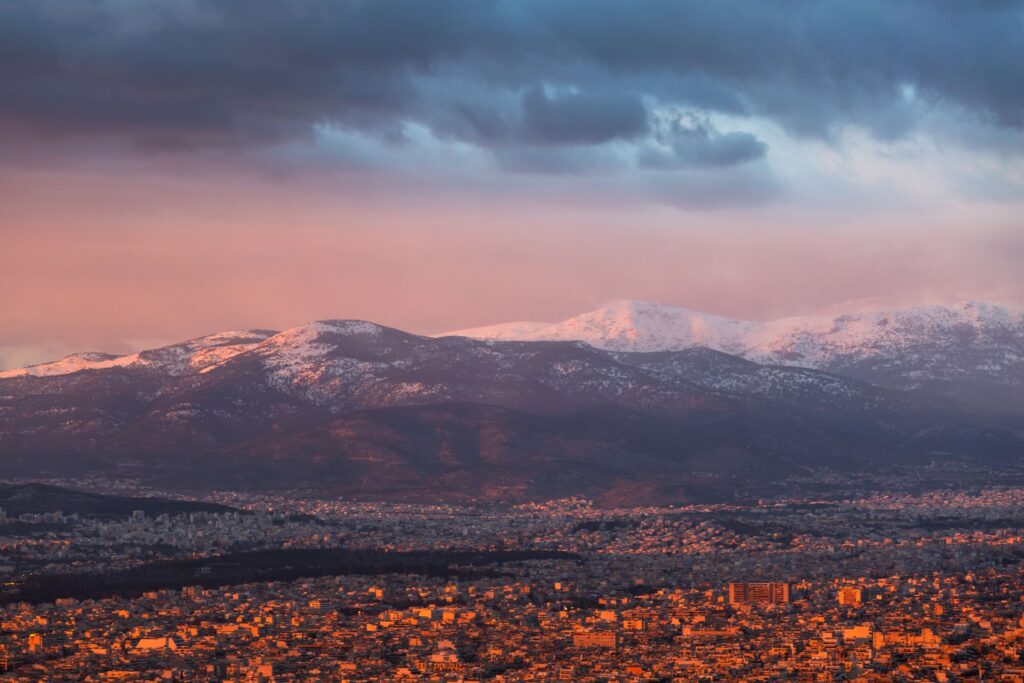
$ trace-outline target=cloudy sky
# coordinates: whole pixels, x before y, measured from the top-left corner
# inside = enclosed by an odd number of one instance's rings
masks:
[[[557,320],[618,298],[642,298],[756,320],[851,307],[981,299],[1024,304],[1024,3],[1008,1],[843,1],[447,0],[292,1],[236,0],[0,0],[0,369],[52,358],[74,350],[128,351],[232,327],[284,327],[315,319],[355,316],[426,333],[515,319]]]

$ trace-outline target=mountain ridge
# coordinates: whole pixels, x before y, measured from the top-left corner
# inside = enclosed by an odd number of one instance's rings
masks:
[[[410,499],[539,499],[580,494],[611,501],[638,492],[668,500],[696,499],[709,493],[824,468],[842,470],[885,467],[892,463],[965,462],[987,467],[1019,458],[1024,440],[1024,417],[983,410],[923,392],[894,389],[818,369],[762,364],[703,347],[645,353],[602,350],[580,341],[500,341],[416,335],[365,321],[325,320],[277,332],[219,334],[137,354],[132,361],[60,374],[20,375],[0,379],[0,478],[77,475],[115,476],[185,487],[311,488],[329,494]]]
[[[136,479],[158,486],[310,489],[319,494],[427,500],[534,500],[579,494],[613,503],[637,495],[669,501],[731,496],[729,491],[822,471],[848,472],[928,465],[989,471],[1024,463],[1024,402],[1016,361],[1024,355],[1024,328],[1017,330],[1015,313],[975,304],[956,310],[938,308],[898,315],[843,316],[796,329],[773,353],[754,359],[699,345],[727,332],[757,339],[756,322],[691,317],[666,306],[632,303],[613,312],[595,312],[574,328],[636,348],[663,330],[683,348],[647,351],[606,349],[579,339],[521,341],[418,335],[366,321],[327,319],[282,330],[247,330],[219,333],[125,356],[79,354],[31,371],[0,376],[0,477],[87,475]],[[794,350],[826,359],[821,368],[799,366],[789,354]]]
[[[703,346],[764,364],[806,367],[840,374],[874,384],[901,389],[931,389],[943,395],[969,394],[977,403],[993,407],[1004,401],[1024,401],[1024,312],[1003,305],[980,302],[964,302],[951,306],[930,305],[829,316],[799,316],[764,322],[737,320],[652,302],[624,301],[556,323],[516,323],[453,331],[445,335],[498,340],[579,340],[601,349],[626,352],[670,351]]]
[[[814,337],[830,336],[834,347],[848,349],[878,344],[877,330],[915,321],[918,335],[942,333],[944,328],[1009,329],[1017,334],[1016,342],[1024,341],[1024,311],[1000,304],[969,300],[952,305],[924,305],[891,309],[872,309],[829,316],[791,316],[763,322],[730,318],[676,306],[637,300],[621,300],[610,305],[556,323],[517,322],[462,329],[427,336],[436,338],[457,336],[496,341],[580,341],[606,351],[650,352],[705,347],[763,363],[828,369],[826,351],[815,347]],[[324,319],[282,330],[258,329],[217,332],[166,346],[121,355],[102,352],[77,352],[53,361],[0,371],[0,380],[22,376],[51,376],[84,370],[134,366],[182,371],[182,360],[172,356],[188,356],[188,366],[202,369],[277,339],[292,339],[311,330],[334,326],[371,329],[393,329],[365,320]]]
[[[660,351],[702,346],[733,353],[766,341],[773,335],[812,331],[826,332],[846,328],[857,322],[868,322],[885,327],[886,321],[914,318],[936,322],[946,318],[946,324],[973,324],[987,326],[995,324],[1016,325],[1024,324],[1024,311],[1002,304],[977,301],[965,301],[950,305],[929,304],[899,308],[878,308],[832,315],[812,315],[790,316],[764,321],[737,319],[671,305],[639,300],[620,300],[608,305],[555,323],[535,322],[512,322],[448,331],[433,336],[458,336],[509,341],[531,341],[580,340],[607,351]]]

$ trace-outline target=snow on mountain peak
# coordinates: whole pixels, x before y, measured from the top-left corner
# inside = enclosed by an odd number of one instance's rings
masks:
[[[278,354],[285,365],[295,358],[313,358],[326,353],[335,347],[321,339],[322,335],[369,336],[379,335],[384,328],[374,323],[355,320],[325,320],[302,325],[280,332],[262,329],[225,331],[199,337],[183,342],[124,355],[90,352],[73,354],[59,360],[27,367],[0,371],[0,379],[31,376],[40,377],[66,375],[82,371],[116,368],[143,369],[178,376],[194,372],[205,373],[239,355],[259,348],[265,354]]]
[[[371,322],[355,320],[324,320],[298,326],[281,332],[266,340],[256,351],[269,373],[268,382],[282,391],[303,397],[315,403],[329,403],[332,396],[345,396],[349,390],[372,377],[374,370],[383,364],[361,358],[354,358],[339,352],[339,343],[345,338],[377,340],[386,328]]]
[[[664,304],[634,300],[620,300],[598,309],[555,324],[535,323],[512,323],[450,332],[444,336],[465,336],[484,339],[565,341],[580,340],[599,348],[617,351],[648,351],[689,348],[695,346],[709,346],[728,351],[735,350],[738,341],[758,323],[731,319]]]
[[[596,336],[601,339],[599,347],[619,351],[653,351],[668,348],[676,349],[697,346],[713,346],[725,350],[734,349],[738,340],[748,333],[752,323],[722,317],[657,303],[628,300],[617,302],[592,312],[583,314],[555,326],[544,335],[548,338],[565,340],[578,339],[590,342]]]
[[[988,374],[1024,368],[1024,314],[1001,305],[979,302],[965,302],[948,306],[934,305],[850,313],[836,316],[799,316],[764,322],[737,320],[662,304],[624,300],[555,324],[515,323],[459,331],[448,334],[485,339],[524,340],[578,340],[598,348],[615,351],[676,351],[701,345],[762,363],[834,369],[873,358],[880,374],[885,366],[896,376],[900,371],[906,374],[934,372],[936,376],[948,379],[958,370],[982,369]]]
[[[201,371],[221,363],[239,354],[254,348],[274,332],[266,330],[233,330],[199,337],[181,343],[124,355],[119,355],[93,352],[77,353],[52,362],[0,372],[0,379],[26,376],[45,377],[71,374],[79,371],[117,368],[148,369],[172,375],[181,375],[193,371]]]
[[[301,356],[310,356],[321,355],[334,346],[323,340],[328,335],[356,336],[377,336],[384,328],[374,323],[356,320],[322,320],[301,325],[281,331],[266,339],[260,346],[265,351],[271,349],[284,353]]]
[[[834,372],[889,386],[912,387],[929,380],[956,380],[971,377],[1006,385],[1024,386],[1024,313],[1005,306],[972,300],[948,306],[924,305],[898,309],[873,309],[833,316],[799,316],[764,322],[733,319],[653,302],[622,300],[557,323],[521,322],[457,331],[450,335],[488,340],[569,341],[617,352],[679,351],[703,346],[765,364],[802,366]],[[407,343],[407,335],[364,320],[323,320],[280,331],[247,330],[216,333],[177,344],[126,355],[79,353],[51,363],[0,372],[0,378],[65,375],[82,371],[123,368],[177,376],[209,372],[245,353],[260,360],[281,387],[317,381],[343,383],[381,362],[381,349],[398,348]]]
[[[68,374],[87,369],[97,369],[122,366],[130,364],[136,360],[136,354],[125,356],[95,352],[82,352],[69,355],[58,360],[26,367],[0,371],[0,379],[27,376],[44,377]]]

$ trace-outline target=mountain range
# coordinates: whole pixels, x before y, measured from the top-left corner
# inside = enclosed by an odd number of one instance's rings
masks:
[[[785,318],[766,322],[737,320],[650,302],[624,301],[553,324],[521,322],[450,332],[478,339],[513,340],[579,340],[601,349],[632,352],[680,350],[701,345],[763,364],[807,367],[840,374],[877,385],[901,389],[923,389],[1002,408],[1024,405],[1024,312],[999,305],[980,302],[965,302],[951,306],[933,305],[830,316]]]
[[[514,323],[431,337],[416,335],[364,321],[326,320],[287,329],[224,332],[130,355],[81,353],[50,363],[0,373],[0,477],[96,475],[139,479],[160,486],[300,489],[356,497],[431,500],[530,500],[580,494],[610,502],[728,497],[733,490],[815,472],[880,471],[895,464],[911,467],[939,464],[992,468],[1020,462],[1024,447],[1024,315],[1008,308],[978,303],[761,323],[738,321],[646,302],[623,302],[555,324]]]

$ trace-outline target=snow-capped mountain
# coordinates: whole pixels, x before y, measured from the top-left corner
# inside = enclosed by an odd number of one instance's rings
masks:
[[[629,353],[685,350],[702,346],[766,365],[802,367],[844,375],[877,385],[905,389],[921,389],[957,381],[959,394],[984,385],[1024,390],[1024,312],[993,304],[969,302],[951,306],[930,306],[819,317],[794,317],[765,322],[738,320],[651,302],[624,301],[556,323],[519,322],[450,332],[438,337],[458,336],[495,341],[579,341],[601,350]],[[319,339],[337,329],[372,335],[381,327],[359,321],[323,321],[283,331],[253,330],[223,332],[156,349],[120,356],[101,353],[78,353],[53,362],[0,372],[0,379],[28,376],[61,376],[81,371],[119,368],[179,376],[209,371],[239,355],[252,352],[264,359],[276,381],[286,383],[299,378],[354,376],[367,368],[362,362],[320,362],[331,350]]]
[[[82,354],[0,375],[0,477],[80,473],[135,477],[190,486],[308,487],[367,496],[529,498],[656,489],[669,499],[690,496],[696,488],[768,480],[809,468],[865,468],[893,462],[1005,462],[1024,453],[1024,410],[993,413],[923,392],[889,388],[841,373],[775,363],[796,363],[790,356],[859,360],[849,375],[887,372],[886,363],[926,369],[938,378],[962,361],[971,374],[981,367],[981,355],[1019,347],[1011,314],[988,308],[887,317],[848,317],[791,327],[787,336],[767,336],[773,325],[728,320],[633,302],[564,326],[566,337],[589,335],[588,340],[523,341],[421,336],[363,321],[324,320],[277,332],[262,330],[226,332],[125,356]],[[752,357],[759,348],[771,365],[706,347],[729,345]],[[679,350],[635,351],[665,345],[666,338]]]
[[[746,338],[758,329],[758,323],[730,319],[672,306],[648,302],[625,300],[554,324],[533,322],[516,322],[449,332],[441,336],[463,336],[482,339],[530,341],[582,341],[595,347],[611,351],[644,352],[688,349],[699,345],[730,353],[741,352]]]
[[[598,348],[615,351],[644,352],[706,347],[765,364],[807,367],[842,374],[879,385],[906,389],[935,388],[957,382],[956,394],[968,393],[992,405],[1024,394],[1024,312],[993,304],[969,302],[951,306],[927,306],[820,317],[794,317],[765,322],[735,320],[662,304],[634,301],[624,301],[553,324],[515,323],[455,331],[446,334],[498,340],[579,340]]]
[[[183,375],[196,371],[201,371],[251,349],[272,335],[273,331],[263,330],[226,331],[208,335],[170,346],[124,355],[90,352],[76,353],[55,361],[0,372],[0,379],[28,376],[41,377],[65,375],[85,370],[98,370],[118,368],[145,370],[172,375]]]

